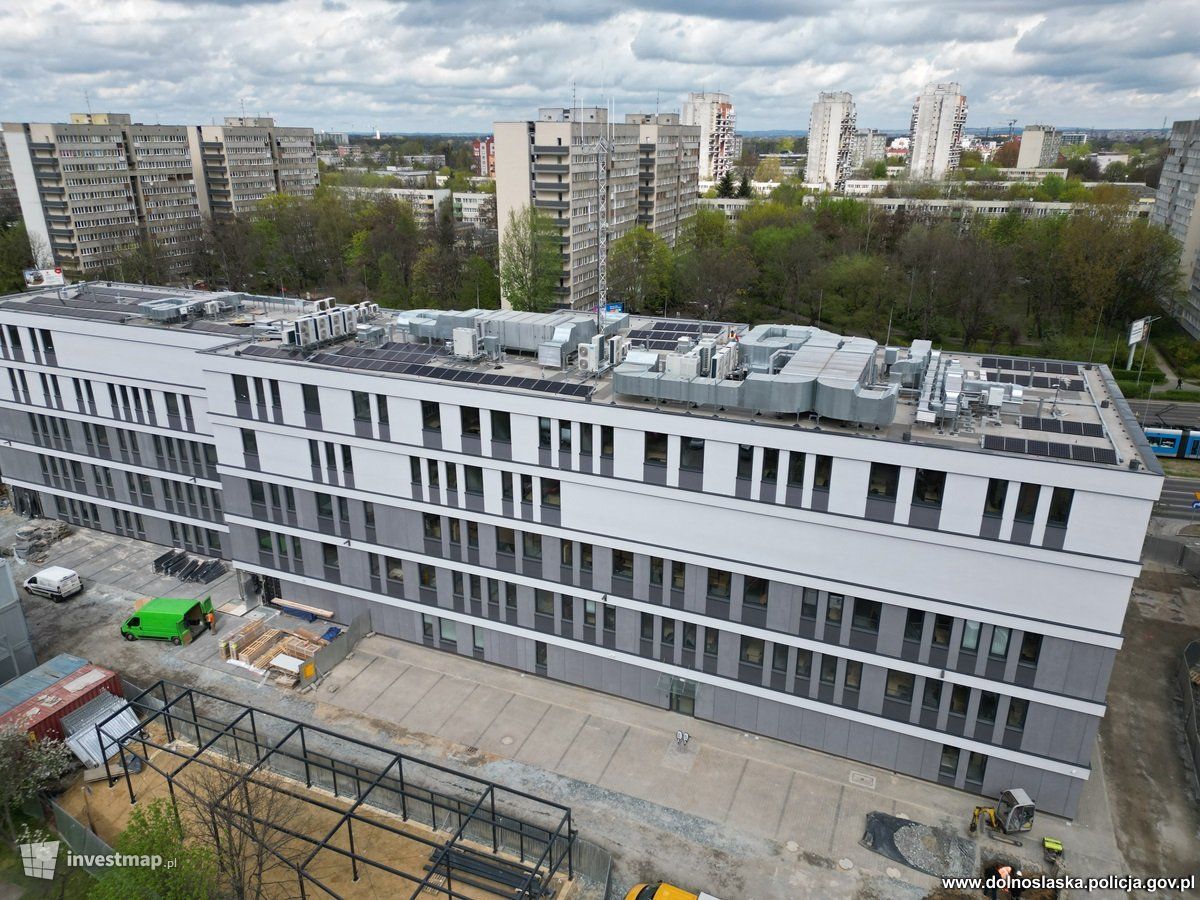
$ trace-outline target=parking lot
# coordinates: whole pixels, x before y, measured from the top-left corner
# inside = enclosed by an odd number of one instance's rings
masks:
[[[40,657],[67,650],[120,670],[139,684],[165,677],[240,699],[439,762],[468,767],[484,777],[573,806],[580,834],[614,853],[618,888],[649,877],[669,879],[732,900],[790,900],[797,897],[922,897],[934,887],[933,879],[896,865],[858,845],[866,813],[876,810],[965,832],[971,810],[982,798],[828,755],[632,702],[383,637],[371,636],[314,691],[302,694],[278,688],[220,660],[216,641],[206,635],[187,647],[119,641],[117,627],[136,597],[160,592],[194,597],[211,593],[228,607],[239,599],[232,574],[209,586],[165,584],[149,567],[162,548],[122,538],[80,531],[52,550],[48,563],[72,566],[85,578],[86,592],[62,607],[32,599],[25,606]],[[1075,822],[1042,815],[1021,851],[981,837],[982,850],[1035,861],[1043,834],[1064,840],[1068,871],[1085,875],[1127,872],[1110,812],[1109,792],[1142,790],[1128,771],[1120,774],[1129,784],[1111,785],[1105,780],[1113,737],[1106,730]],[[243,619],[227,614],[218,619],[218,632],[235,629]],[[1171,737],[1145,732],[1138,739],[1148,744]],[[1175,866],[1174,856],[1138,863]],[[685,748],[675,740],[678,729],[691,732]],[[1135,874],[1177,875],[1185,871],[1139,871]],[[1113,704],[1126,702],[1114,689]]]

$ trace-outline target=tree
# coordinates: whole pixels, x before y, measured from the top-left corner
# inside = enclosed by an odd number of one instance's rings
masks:
[[[88,900],[138,900],[152,897],[161,900],[207,900],[218,896],[217,867],[214,848],[195,841],[188,841],[170,801],[160,798],[137,805],[131,814],[128,824],[115,843],[114,850],[125,855],[145,857],[159,856],[168,864],[155,868],[148,866],[110,866],[88,893]]]
[[[748,174],[743,171],[737,190],[737,197],[743,199],[749,199],[753,197],[753,189]]]
[[[716,196],[722,198],[730,198],[735,196],[736,190],[731,172],[727,170],[718,181],[716,188]]]
[[[519,211],[511,210],[501,243],[500,262],[500,280],[502,296],[516,311],[545,311],[553,307],[554,291],[562,272],[561,254],[557,229],[549,218],[529,205]]]
[[[47,788],[74,766],[75,758],[65,742],[54,740],[30,740],[27,733],[11,724],[0,725],[0,771],[5,774],[0,780],[0,805],[3,809],[5,834],[11,838],[16,836],[13,815],[14,810]]]
[[[1012,168],[1016,166],[1020,147],[1020,138],[1015,138],[1007,141],[998,148],[992,156],[990,161],[993,166],[1000,168]]]
[[[670,249],[662,238],[640,225],[629,231],[610,246],[608,258],[608,288],[610,297],[625,302],[627,312],[633,311],[650,314],[665,313],[665,303],[671,288],[673,269],[673,261]]]
[[[778,157],[767,157],[760,161],[755,171],[754,180],[761,182],[779,182],[783,181],[783,173]]]
[[[22,290],[25,285],[23,274],[24,269],[35,267],[36,261],[28,234],[23,223],[19,220],[8,224],[0,224],[0,295]]]
[[[208,764],[197,762],[189,766],[185,789],[176,789],[177,803],[185,829],[205,845],[215,849],[218,895],[235,900],[259,900],[272,895],[271,883],[294,879],[293,867],[301,862],[311,847],[286,832],[303,832],[304,805],[298,799],[278,789],[263,771],[248,779],[234,764],[208,757]]]

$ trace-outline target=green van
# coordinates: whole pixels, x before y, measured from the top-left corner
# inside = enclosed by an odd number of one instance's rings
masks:
[[[152,599],[123,623],[120,630],[125,639],[131,641],[143,638],[151,639],[168,640],[175,644],[185,643],[209,627],[207,617],[212,611],[211,596],[203,600],[159,597]]]

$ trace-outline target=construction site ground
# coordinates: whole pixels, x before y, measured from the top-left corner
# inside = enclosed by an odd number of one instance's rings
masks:
[[[572,807],[581,836],[612,851],[615,866],[614,899],[640,880],[664,879],[729,900],[793,900],[797,898],[921,898],[937,887],[934,879],[893,863],[859,846],[865,815],[876,810],[966,832],[971,808],[988,799],[652,707],[395,640],[372,635],[313,692],[301,693],[268,685],[220,659],[216,640],[207,634],[189,646],[121,641],[116,631],[139,592],[123,585],[147,572],[161,547],[80,530],[51,552],[48,564],[72,565],[84,575],[86,591],[65,606],[23,598],[38,657],[75,652],[141,683],[172,679],[486,778]],[[1060,838],[1066,846],[1066,872],[1083,876],[1126,873],[1147,876],[1183,876],[1196,871],[1200,819],[1182,753],[1173,663],[1186,640],[1200,635],[1196,584],[1149,574],[1139,585],[1110,691],[1110,707],[1076,821],[1042,815],[1020,850],[981,836],[981,854],[1032,864],[1040,860],[1042,835]],[[217,631],[239,627],[240,617],[223,616]],[[0,543],[16,525],[0,514]],[[692,736],[685,748],[675,742],[681,728]]]

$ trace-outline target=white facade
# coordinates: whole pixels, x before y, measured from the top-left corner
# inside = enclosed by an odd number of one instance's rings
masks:
[[[911,178],[923,180],[936,180],[958,167],[961,151],[962,134],[967,114],[967,101],[958,83],[929,83],[914,103],[910,131],[909,169]]]
[[[1057,162],[1062,144],[1062,137],[1055,127],[1040,125],[1028,125],[1023,128],[1016,167],[1020,169],[1051,168]]]
[[[736,137],[736,112],[728,94],[720,92],[691,92],[684,104],[681,121],[684,125],[697,126],[700,130],[699,176],[701,180],[717,181],[729,170],[740,155],[740,142]]]
[[[806,184],[820,185],[828,190],[843,191],[852,165],[853,146],[856,132],[856,112],[851,94],[847,92],[821,92],[812,107],[808,129],[807,158],[804,180]]]
[[[423,226],[433,225],[441,221],[444,203],[450,199],[451,193],[450,189],[434,188],[343,187],[337,187],[336,190],[351,196],[388,196],[406,203],[412,210],[416,221]]]

